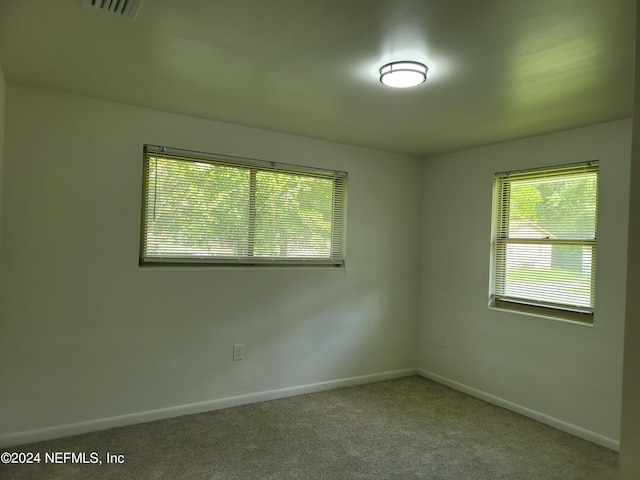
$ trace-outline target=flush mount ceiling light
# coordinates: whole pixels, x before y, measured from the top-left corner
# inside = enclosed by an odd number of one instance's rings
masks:
[[[386,64],[380,68],[380,82],[385,85],[395,88],[404,88],[417,86],[421,84],[426,80],[426,76],[428,69],[424,64],[418,62],[408,61],[400,61]]]

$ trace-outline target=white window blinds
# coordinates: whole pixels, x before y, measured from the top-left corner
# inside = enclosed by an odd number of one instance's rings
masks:
[[[494,306],[554,316],[591,323],[594,314],[598,189],[598,166],[595,161],[583,165],[524,172],[497,174],[495,181],[495,199],[493,247],[493,281],[491,300]]]
[[[276,265],[344,265],[345,243],[346,173],[305,168],[259,161],[171,150],[160,147],[146,146],[144,156],[143,228],[141,246],[141,263]]]

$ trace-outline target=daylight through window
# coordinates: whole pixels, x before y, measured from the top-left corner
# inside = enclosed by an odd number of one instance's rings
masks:
[[[159,147],[145,146],[144,162],[143,228],[141,242],[141,264],[305,265],[321,265],[344,266],[345,242],[346,173],[311,169],[267,162],[187,152]]]
[[[493,252],[491,306],[591,323],[594,315],[598,191],[598,166],[595,161],[587,164],[550,169],[497,174],[495,179]]]

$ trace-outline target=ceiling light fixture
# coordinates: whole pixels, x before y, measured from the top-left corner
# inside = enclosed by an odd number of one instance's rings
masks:
[[[400,61],[386,64],[380,68],[380,82],[387,86],[395,88],[404,88],[417,86],[421,84],[426,80],[426,76],[428,69],[424,64],[418,62],[408,61]]]

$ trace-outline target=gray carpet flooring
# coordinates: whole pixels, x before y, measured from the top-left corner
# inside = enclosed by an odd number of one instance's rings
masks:
[[[351,479],[514,480],[612,480],[616,478],[618,454],[609,450],[423,378],[415,376],[180,417],[15,447],[7,450],[20,452],[80,452],[96,452],[103,464],[66,464],[0,465],[0,479],[206,479],[210,480],[263,479]],[[105,463],[106,452],[123,455],[124,464]]]

